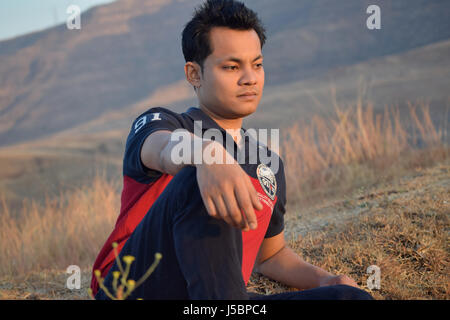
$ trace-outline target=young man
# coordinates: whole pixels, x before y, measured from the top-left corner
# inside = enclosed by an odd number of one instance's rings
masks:
[[[152,108],[138,117],[133,124],[127,141],[124,159],[124,183],[121,212],[115,227],[96,260],[93,269],[100,270],[106,287],[112,291],[113,272],[118,270],[112,247],[112,242],[117,242],[121,257],[131,254],[136,259],[129,272],[129,279],[139,280],[153,262],[155,252],[162,252],[162,260],[148,279],[128,298],[162,299],[371,299],[370,295],[357,287],[355,281],[346,276],[337,276],[304,261],[285,244],[283,231],[286,196],[283,162],[264,145],[252,138],[242,126],[242,119],[255,112],[263,93],[264,77],[262,48],[265,41],[265,31],[255,13],[238,1],[208,0],[200,7],[183,31],[182,41],[187,81],[193,86],[200,104],[179,115],[165,108]],[[250,294],[245,289],[253,269],[275,280],[303,290],[270,296]],[[202,138],[207,129],[215,129],[224,138],[213,141],[204,139],[196,146],[192,138],[192,154],[181,163],[173,159],[179,140],[172,141],[171,133],[182,128],[191,139],[197,131]],[[194,155],[197,150],[221,157],[222,163],[197,162]],[[271,155],[269,163],[264,164],[258,155],[256,162],[250,161],[252,151],[261,149]],[[93,275],[91,287],[97,299],[107,299]],[[246,155],[243,163],[237,161],[238,150]],[[278,168],[272,166],[274,161],[279,162]]]

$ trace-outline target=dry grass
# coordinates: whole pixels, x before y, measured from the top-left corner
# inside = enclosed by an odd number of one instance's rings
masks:
[[[450,250],[448,234],[450,227],[450,160],[446,163],[425,169],[418,169],[417,173],[405,177],[397,184],[391,185],[389,189],[378,187],[366,192],[364,196],[358,196],[334,205],[338,211],[350,210],[354,207],[363,207],[367,208],[359,216],[329,224],[316,231],[309,232],[290,241],[290,246],[308,262],[321,267],[335,274],[345,274],[353,278],[361,288],[369,292],[377,299],[450,299]],[[251,291],[268,294],[297,290],[282,285],[258,274],[253,274],[250,284]],[[377,265],[381,272],[380,290],[369,290],[367,286],[367,268],[371,265]]]
[[[288,213],[285,217],[292,222],[295,214],[291,208],[306,207],[332,197],[347,197],[338,208],[342,215],[367,201],[363,198],[350,201],[348,196],[361,186],[375,187],[381,183],[392,182],[388,190],[384,187],[372,193],[383,198],[342,225],[332,223],[294,239],[290,245],[308,261],[333,272],[348,274],[364,287],[367,265],[376,264],[382,269],[382,290],[373,293],[379,299],[449,298],[448,271],[449,256],[448,235],[449,226],[448,183],[449,178],[447,128],[435,128],[431,122],[428,108],[424,105],[419,115],[413,105],[409,124],[416,130],[406,130],[407,121],[400,121],[400,115],[394,111],[393,121],[386,108],[385,114],[373,116],[372,108],[358,103],[355,111],[341,111],[336,103],[337,120],[314,119],[311,124],[291,127],[285,137],[281,155],[285,161],[288,190]],[[69,292],[64,288],[66,276],[63,270],[73,264],[81,266],[87,287],[91,265],[113,227],[120,208],[120,181],[106,181],[105,176],[97,175],[91,184],[74,192],[63,194],[55,200],[48,199],[45,206],[25,202],[21,215],[13,216],[4,201],[0,207],[0,298],[34,298],[69,299],[88,298],[85,292]],[[421,182],[414,179],[400,189],[408,192],[395,191],[394,180],[420,168],[440,168],[444,183],[442,188],[426,190],[420,195],[410,193],[419,189]],[[291,289],[254,274],[248,287],[255,291],[269,293]],[[389,190],[401,195],[396,201],[389,197]],[[421,150],[414,145],[422,140]],[[443,167],[434,167],[439,163],[448,163]],[[406,132],[417,132],[413,136]]]
[[[47,199],[45,206],[40,206],[33,202],[24,202],[22,214],[17,216],[13,216],[4,202],[2,203],[0,217],[0,250],[1,254],[0,275],[11,277],[33,271],[38,271],[48,269],[64,269],[73,264],[78,265],[83,268],[91,266],[101,248],[107,236],[112,230],[120,208],[120,198],[118,194],[118,182],[107,181],[101,172],[93,180],[91,185],[73,192],[64,194],[53,200]]]
[[[24,300],[83,300],[90,299],[87,290],[90,285],[91,279],[91,268],[86,268],[81,270],[81,288],[77,289],[71,290],[66,287],[66,283],[67,279],[70,275],[65,271],[66,266],[62,269],[52,269],[38,270],[16,275],[13,278],[4,276],[0,278],[0,300],[13,300],[17,299]]]
[[[410,117],[401,116],[398,109],[392,109],[392,115],[386,107],[383,114],[374,115],[371,103],[365,105],[359,100],[355,106],[351,106],[342,111],[335,101],[335,108],[337,119],[323,119],[315,116],[310,124],[298,124],[284,131],[281,148],[281,155],[285,162],[288,191],[288,199],[293,203],[308,205],[326,198],[344,195],[362,186],[389,181],[409,172],[418,166],[428,166],[448,158],[450,154],[447,127],[436,128],[431,120],[429,106],[423,103],[418,105],[409,104]],[[416,108],[420,106],[418,115]]]

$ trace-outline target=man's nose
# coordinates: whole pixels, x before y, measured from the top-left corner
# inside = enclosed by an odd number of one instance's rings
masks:
[[[253,85],[257,83],[257,80],[256,71],[251,68],[253,67],[247,67],[244,69],[244,73],[241,79],[241,84],[244,85]]]

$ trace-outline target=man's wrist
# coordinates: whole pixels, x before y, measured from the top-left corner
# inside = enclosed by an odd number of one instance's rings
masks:
[[[193,134],[191,134],[191,156],[190,161],[191,162],[186,165],[191,165],[197,167],[197,169],[199,165],[203,164],[203,154],[206,147],[212,143],[216,142],[215,141],[201,138],[196,136]]]
[[[212,140],[205,139],[201,139],[201,142],[192,143],[191,164],[194,166],[198,167],[204,164],[210,164],[214,163],[221,164],[230,164],[234,163],[234,159],[220,143],[216,141]]]
[[[188,133],[190,134],[188,147],[182,148],[183,156],[178,155],[180,148],[174,149],[180,142],[172,140],[170,140],[161,152],[160,159],[160,166],[167,172],[172,173],[170,174],[176,173],[186,166],[191,166],[198,167],[204,164],[210,164],[215,163],[222,164],[230,164],[235,162],[233,156],[228,153],[222,144],[214,140],[200,138],[192,133]],[[187,152],[189,154],[183,154]]]

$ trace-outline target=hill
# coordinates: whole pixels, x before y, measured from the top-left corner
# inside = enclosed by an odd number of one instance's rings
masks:
[[[162,88],[173,85],[184,79],[183,69],[184,61],[180,46],[180,34],[193,9],[200,1],[156,1],[121,0],[110,4],[96,7],[82,14],[82,30],[69,30],[63,25],[9,40],[0,43],[0,145],[4,146],[41,137],[67,129],[97,118],[106,112],[120,110],[141,101]],[[271,0],[249,0],[244,2],[261,16],[268,32],[269,40],[264,50],[267,90],[290,87],[292,83],[316,77],[336,68],[341,68],[384,56],[403,53],[413,49],[442,41],[450,38],[450,23],[445,14],[450,10],[450,3],[436,0],[386,1],[355,0],[340,2],[329,0],[308,1],[290,0],[277,1],[276,7]],[[371,4],[378,4],[382,10],[382,29],[374,31],[366,28],[366,9]],[[387,89],[382,94],[390,102],[397,100],[405,101],[404,96]],[[423,91],[432,93],[433,85],[426,82],[423,86]],[[286,102],[288,110],[297,107]],[[433,65],[439,65],[441,60],[432,60]],[[441,81],[438,74],[436,81]]]

